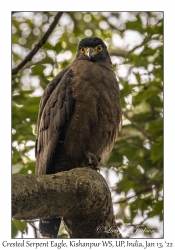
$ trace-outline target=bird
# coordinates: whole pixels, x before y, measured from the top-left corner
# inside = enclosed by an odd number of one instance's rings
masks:
[[[68,171],[74,168],[89,167],[97,169],[100,162],[106,162],[116,140],[122,124],[122,117],[119,85],[115,74],[113,70],[111,59],[106,45],[103,40],[97,37],[88,37],[81,40],[78,45],[75,60],[59,72],[47,86],[40,101],[38,116],[36,140],[35,146],[36,166],[36,175],[53,174],[64,171]],[[60,218],[40,219],[40,231],[42,235],[51,238],[56,238],[57,236],[61,220]]]

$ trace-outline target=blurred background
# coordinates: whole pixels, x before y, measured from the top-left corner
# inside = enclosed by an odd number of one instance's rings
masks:
[[[114,207],[115,219],[124,238],[163,238],[163,232],[163,12],[65,12],[61,17],[56,27],[45,43],[28,64],[17,74],[12,76],[12,173],[35,174],[35,160],[34,151],[37,117],[39,106],[39,102],[44,90],[48,84],[58,72],[74,60],[78,43],[83,37],[99,36],[106,44],[110,53],[114,71],[118,80],[120,88],[123,117],[123,126],[113,150],[106,165],[101,167],[100,173],[104,176],[110,188]],[[57,12],[12,12],[12,69],[16,67],[34,47],[45,33],[52,22]],[[12,238],[39,238],[38,221],[22,221],[12,220]],[[68,238],[67,234],[62,224],[59,234],[59,238]]]

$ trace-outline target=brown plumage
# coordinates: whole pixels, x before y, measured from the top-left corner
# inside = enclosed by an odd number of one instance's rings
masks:
[[[96,167],[101,159],[105,160],[112,149],[121,125],[121,111],[119,87],[112,66],[109,54],[105,45],[101,39],[97,38],[84,38],[79,45],[77,51],[76,59],[67,67],[60,72],[50,83],[47,87],[40,102],[40,108],[38,118],[38,122],[36,144],[36,175],[49,174],[72,169],[78,167],[88,166]]]

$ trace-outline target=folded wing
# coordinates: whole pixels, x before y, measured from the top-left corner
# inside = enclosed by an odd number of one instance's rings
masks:
[[[63,129],[66,122],[70,117],[73,110],[74,104],[74,100],[72,96],[71,83],[72,74],[72,70],[68,69],[65,69],[58,74],[49,84],[46,89],[41,100],[40,104],[40,108],[38,118],[37,134],[35,146],[36,166],[36,174],[41,175],[50,173],[52,168],[54,167],[53,164],[55,153],[59,143],[61,143]]]

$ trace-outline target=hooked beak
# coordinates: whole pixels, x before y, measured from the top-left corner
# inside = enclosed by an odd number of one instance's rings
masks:
[[[88,48],[87,52],[87,56],[88,56],[90,60],[94,57],[94,53],[92,48]]]

